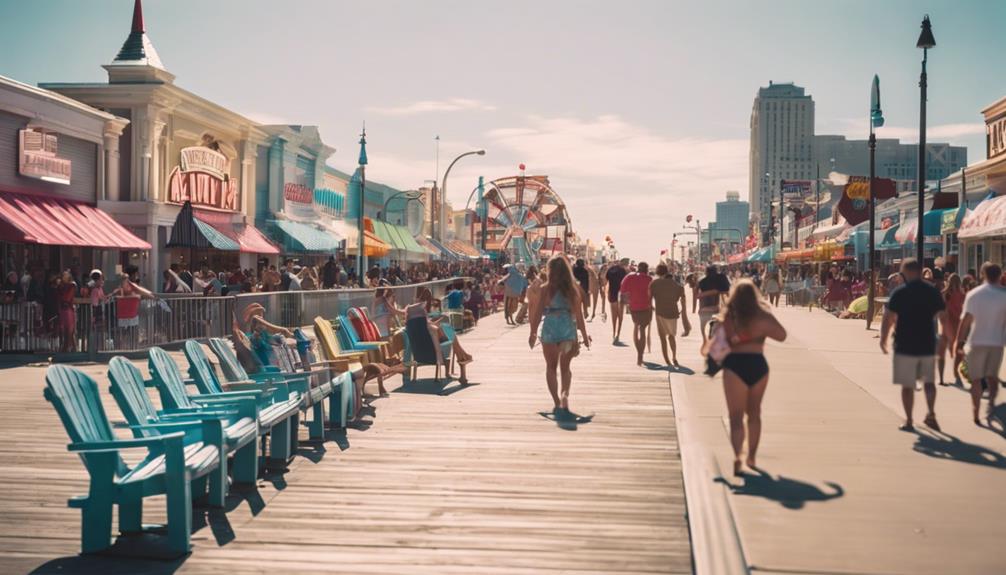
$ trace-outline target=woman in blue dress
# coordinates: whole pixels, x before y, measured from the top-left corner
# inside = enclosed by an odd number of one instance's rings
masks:
[[[582,336],[584,345],[589,348],[590,340],[586,330],[579,288],[574,280],[571,267],[565,256],[559,255],[550,259],[547,265],[547,282],[541,288],[541,296],[534,300],[530,313],[530,328],[529,345],[533,348],[539,336],[538,329],[541,324],[541,342],[546,365],[546,381],[553,400],[555,413],[569,410],[569,395],[572,375],[570,368],[571,361],[579,352],[577,330]],[[561,377],[561,393],[557,376],[557,369]]]

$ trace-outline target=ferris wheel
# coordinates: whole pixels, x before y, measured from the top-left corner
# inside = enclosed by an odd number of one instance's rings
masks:
[[[570,223],[565,204],[550,185],[547,176],[526,176],[520,175],[490,181],[485,197],[487,209],[487,234],[499,251],[507,253],[511,261],[535,265],[544,257],[564,251],[566,239],[570,231]]]

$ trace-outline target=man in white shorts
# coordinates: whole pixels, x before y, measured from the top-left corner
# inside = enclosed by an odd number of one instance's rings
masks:
[[[910,258],[901,263],[901,273],[905,278],[905,283],[892,291],[884,313],[881,329],[880,348],[887,355],[887,341],[893,325],[895,329],[893,367],[893,383],[903,386],[901,392],[906,421],[900,429],[914,432],[913,415],[914,394],[917,382],[923,382],[928,411],[924,424],[935,431],[940,431],[934,411],[936,395],[935,370],[937,337],[936,320],[940,321],[946,330],[946,318],[945,303],[940,293],[935,287],[921,279],[921,266],[917,260]]]
[[[649,293],[654,305],[656,320],[663,356],[667,365],[679,366],[676,356],[676,338],[678,317],[682,320],[684,330],[683,337],[688,335],[690,328],[689,322],[686,314],[687,306],[684,287],[668,274],[668,266],[662,263],[656,266],[657,279],[649,284]],[[671,351],[670,359],[668,355],[668,343]]]
[[[1001,286],[1002,268],[998,265],[987,262],[980,268],[985,283],[969,292],[965,298],[962,319],[957,336],[957,354],[963,353],[966,340],[969,348],[967,355],[968,376],[971,382],[971,392],[974,424],[980,425],[979,415],[982,392],[982,379],[988,384],[989,400],[986,415],[988,419],[993,412],[999,385],[999,373],[1003,358],[1003,351],[1006,344],[1006,287]]]

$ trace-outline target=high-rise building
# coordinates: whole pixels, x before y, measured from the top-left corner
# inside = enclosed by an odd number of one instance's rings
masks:
[[[770,82],[769,86],[760,88],[753,104],[750,128],[749,202],[752,217],[758,220],[760,228],[765,231],[769,226],[773,193],[778,190],[781,180],[812,179],[815,172],[813,144],[815,113],[814,103],[810,95],[805,94],[805,89],[788,82],[781,84]]]
[[[748,232],[748,226],[750,214],[750,207],[748,202],[739,200],[740,194],[736,191],[727,191],[725,201],[716,202],[716,221],[712,227],[716,230],[714,236],[732,242],[742,243]]]
[[[843,174],[869,176],[869,152],[867,140],[850,140],[838,135],[821,135],[814,138],[815,168],[819,168],[822,178],[833,170]],[[917,178],[918,162],[918,144],[903,144],[897,139],[877,139],[875,169],[877,177],[915,182]],[[967,165],[967,148],[962,146],[953,146],[947,143],[926,143],[926,160],[927,182],[945,178]],[[913,184],[912,189],[918,189]]]

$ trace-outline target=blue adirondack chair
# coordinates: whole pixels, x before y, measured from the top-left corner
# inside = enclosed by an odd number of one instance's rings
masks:
[[[426,317],[415,317],[406,321],[403,362],[409,368],[410,380],[415,380],[418,366],[432,365],[436,367],[435,380],[439,381],[440,375],[440,364],[438,360],[435,346],[439,344],[444,361],[449,363],[446,369],[447,375],[453,372],[452,344],[456,334],[449,325],[441,324],[448,341],[434,342],[429,330]]]
[[[120,439],[116,437],[104,410],[95,381],[80,371],[67,366],[55,365],[47,369],[44,396],[55,408],[70,439],[69,450],[80,455],[90,475],[88,495],[71,498],[68,505],[82,510],[82,553],[94,553],[108,549],[112,544],[113,505],[119,505],[119,527],[122,534],[143,532],[142,514],[144,498],[164,494],[167,498],[167,527],[168,551],[171,557],[185,555],[191,550],[190,536],[192,521],[192,479],[206,478],[209,484],[211,505],[224,506],[226,473],[223,429],[220,420],[212,419],[189,423],[194,433],[177,432],[132,439]],[[118,452],[131,448],[147,448],[147,456],[133,467],[128,467]]]
[[[227,377],[228,372],[239,377],[239,372],[232,368],[222,370],[230,390],[245,390],[268,389],[273,385],[286,386],[292,392],[300,394],[302,410],[311,409],[312,419],[306,422],[310,439],[324,439],[324,399],[332,394],[333,386],[326,370],[319,374],[323,376],[317,385],[312,385],[312,373],[286,373],[272,372],[271,377],[265,378],[236,377],[232,379]],[[192,339],[184,346],[185,354],[189,362],[189,373],[202,393],[219,393],[225,391],[208,357],[200,344]]]
[[[353,394],[353,383],[352,374],[347,371],[343,371],[332,378],[328,378],[319,385],[312,385],[308,398],[307,405],[313,412],[311,421],[307,424],[310,438],[324,438],[324,411],[323,400],[326,396],[329,401],[329,422],[331,426],[346,427],[348,409],[352,409]],[[277,381],[306,380],[313,372],[284,372],[273,366],[259,366],[260,372],[252,374],[246,371],[227,340],[220,338],[210,338],[209,346],[216,356],[225,379],[229,381],[242,381],[249,379],[264,382]]]
[[[255,409],[247,404],[234,410],[214,410],[205,408],[157,410],[148,396],[143,377],[139,369],[122,356],[110,359],[108,374],[111,383],[110,391],[131,429],[135,437],[150,437],[174,431],[172,425],[212,418],[220,419],[223,423],[227,454],[234,453],[233,478],[236,483],[255,486],[258,469],[258,452],[257,448],[258,428]]]
[[[372,361],[382,361],[384,358],[384,349],[387,345],[387,342],[366,342],[361,340],[355,330],[350,320],[345,315],[341,315],[336,318],[340,326],[337,332],[341,348],[345,349],[368,352]]]
[[[239,392],[255,398],[262,404],[269,404],[275,401],[288,399],[292,393],[301,394],[307,391],[306,381],[302,378],[295,380],[278,379],[273,382],[260,382],[247,379],[228,383],[229,390],[225,390],[215,371],[214,367],[205,353],[200,343],[194,340],[187,340],[183,346],[183,351],[189,364],[188,373],[200,394],[219,394],[227,392]]]
[[[149,349],[148,364],[153,384],[157,388],[164,406],[169,409],[203,407],[211,406],[218,407],[245,402],[249,402],[256,407],[260,435],[270,435],[270,454],[272,459],[285,463],[296,453],[300,403],[300,396],[293,396],[286,400],[278,400],[266,405],[259,405],[257,399],[242,392],[227,392],[216,394],[189,394],[186,389],[185,382],[177,365],[163,349],[155,346]]]

